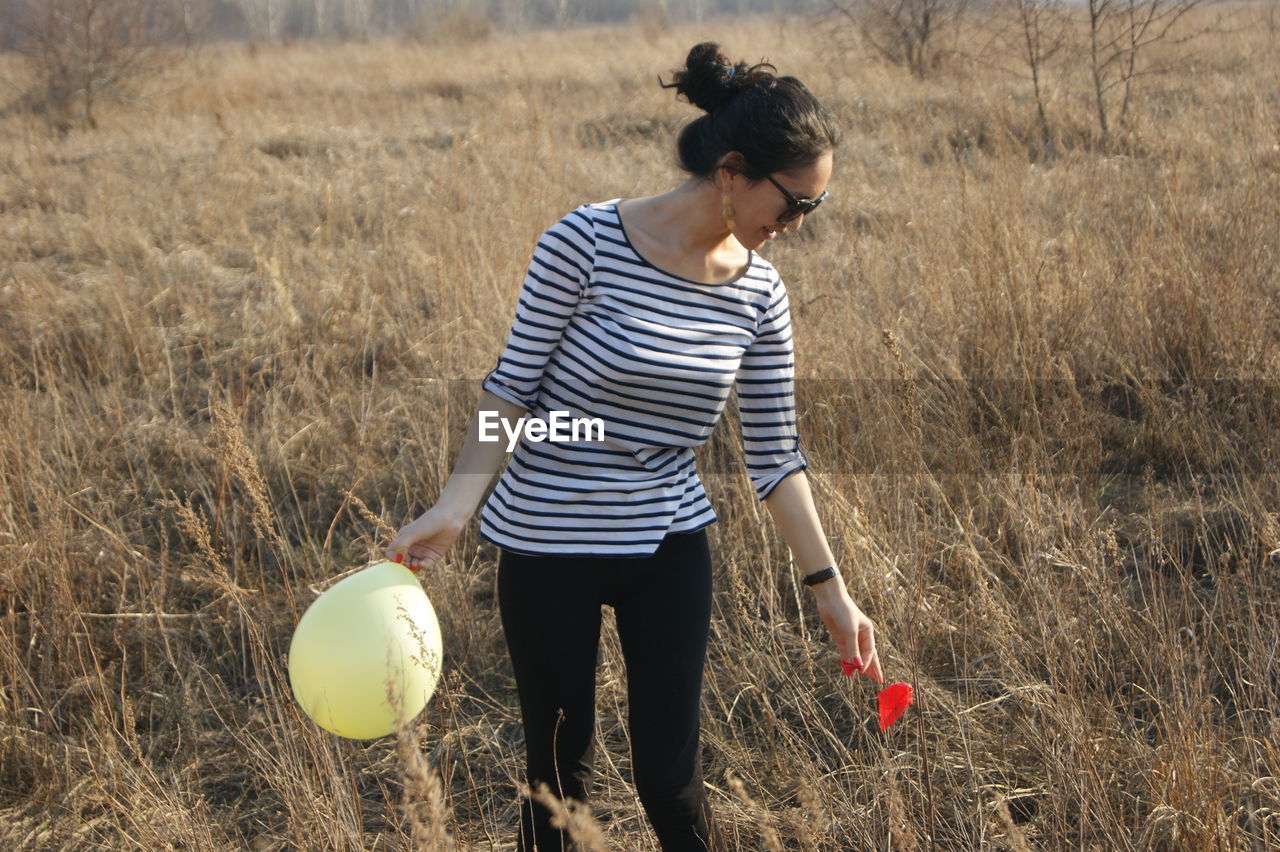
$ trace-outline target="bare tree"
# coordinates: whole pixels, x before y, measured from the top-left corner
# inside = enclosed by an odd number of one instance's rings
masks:
[[[176,32],[185,46],[189,48],[202,39],[212,19],[212,10],[209,0],[166,0],[171,9]]]
[[[37,86],[23,97],[21,103],[34,112],[43,113],[53,129],[65,135],[78,120],[91,129],[97,126],[96,110],[101,101],[126,95],[130,81],[163,66],[159,46],[177,36],[172,6],[141,0],[23,0],[16,11],[17,50],[34,68]]]
[[[1164,72],[1166,67],[1144,63],[1149,48],[1158,42],[1181,43],[1201,34],[1203,30],[1177,35],[1174,29],[1191,10],[1202,4],[1202,0],[1086,0],[1085,9],[1088,27],[1089,63],[1093,102],[1101,136],[1105,142],[1115,124],[1125,126],[1132,100],[1134,83],[1140,76]]]
[[[333,23],[331,14],[332,6],[331,0],[311,0],[312,33],[317,37],[324,38],[332,34],[333,28]]]
[[[1062,6],[1062,0],[1007,0],[1013,7],[1019,27],[1019,51],[1031,78],[1037,111],[1037,124],[1040,132],[1041,144],[1047,148],[1053,145],[1052,135],[1046,111],[1046,74],[1048,63],[1067,47],[1070,22]]]
[[[286,10],[286,0],[237,0],[247,25],[251,41],[255,43],[273,43],[279,39]]]
[[[938,56],[937,47],[939,37],[956,26],[968,7],[970,0],[831,0],[832,8],[856,28],[866,42],[878,53],[890,62],[906,67],[917,77],[922,77],[935,67]]]
[[[549,17],[553,20],[554,24],[557,29],[564,29],[569,23],[571,12],[571,7],[570,0],[545,0],[548,7]]]
[[[373,24],[374,8],[374,0],[345,0],[347,20],[352,27],[355,34],[362,40],[368,39]]]

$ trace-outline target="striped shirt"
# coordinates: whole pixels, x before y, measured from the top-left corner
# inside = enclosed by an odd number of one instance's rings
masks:
[[[635,251],[620,222],[616,200],[579,206],[542,234],[533,253],[506,346],[482,388],[527,410],[527,416],[549,420],[553,410],[569,418],[599,418],[605,427],[602,440],[532,441],[523,434],[481,512],[479,533],[504,549],[535,555],[644,557],[653,554],[666,533],[698,530],[718,520],[696,471],[694,449],[708,441],[733,388],[738,396],[744,454],[751,483],[761,501],[787,476],[809,466],[799,442],[794,409],[794,368],[789,305],[783,282],[772,265],[751,251],[748,270],[732,282],[716,285],[695,282],[657,268]]]

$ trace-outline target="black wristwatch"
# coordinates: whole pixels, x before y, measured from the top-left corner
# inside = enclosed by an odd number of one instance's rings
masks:
[[[805,576],[803,580],[804,584],[808,586],[813,586],[839,576],[838,572],[835,566],[829,566],[825,568]]]

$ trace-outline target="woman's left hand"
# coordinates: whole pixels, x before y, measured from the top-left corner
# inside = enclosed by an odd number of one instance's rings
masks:
[[[861,664],[861,673],[880,683],[884,681],[875,644],[873,623],[857,606],[842,586],[835,586],[830,590],[822,589],[820,585],[816,587],[818,612],[837,646],[843,660]]]

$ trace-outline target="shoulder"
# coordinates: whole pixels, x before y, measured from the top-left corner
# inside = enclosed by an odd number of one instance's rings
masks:
[[[754,251],[751,254],[751,265],[739,282],[742,287],[750,292],[751,300],[762,314],[768,312],[781,304],[785,306],[787,297],[785,284],[779,272],[769,261]]]
[[[583,204],[567,213],[543,232],[538,239],[538,251],[545,256],[553,256],[563,259],[570,255],[575,260],[574,265],[583,276],[594,262],[596,239],[595,217],[591,205]]]
[[[622,199],[613,199],[608,201],[588,202],[579,205],[561,218],[559,223],[593,223],[598,220],[612,218],[616,213],[616,205]]]
[[[781,275],[771,262],[753,250],[751,256],[751,267],[746,274],[763,282],[767,281],[772,289],[784,289]]]
[[[613,199],[608,201],[590,202],[581,204],[564,215],[543,233],[543,240],[550,237],[566,242],[585,255],[594,256],[602,225],[605,229],[606,240],[609,228],[617,226],[616,204],[622,199]]]
[[[582,204],[565,214],[548,229],[547,233],[568,237],[574,235],[582,239],[589,239],[593,238],[595,215],[590,204]]]

